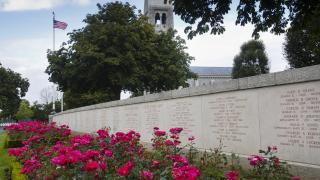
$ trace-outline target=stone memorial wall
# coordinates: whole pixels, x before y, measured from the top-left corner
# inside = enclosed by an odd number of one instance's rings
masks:
[[[304,68],[257,76],[221,82],[212,86],[204,86],[164,92],[157,94],[153,94],[125,100],[111,102],[65,111],[52,117],[54,122],[69,125],[72,130],[80,132],[95,132],[98,128],[110,127],[112,132],[121,131],[135,130],[141,133],[143,142],[149,142],[152,137],[153,127],[158,127],[163,130],[167,130],[172,127],[183,127],[182,139],[184,143],[189,136],[196,136],[196,147],[203,149],[218,147],[221,141],[225,152],[233,152],[245,156],[255,153],[260,149],[264,149],[270,145],[278,146],[280,158],[287,161],[310,166],[320,169],[320,66],[312,66]]]

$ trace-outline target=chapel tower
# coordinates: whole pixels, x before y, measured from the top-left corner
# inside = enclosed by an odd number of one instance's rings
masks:
[[[156,33],[157,32],[164,31],[165,33],[168,29],[172,28],[173,30],[174,26],[173,15],[173,7],[171,2],[169,1],[171,0],[145,0],[144,10],[144,14],[149,18],[149,23],[155,26]]]

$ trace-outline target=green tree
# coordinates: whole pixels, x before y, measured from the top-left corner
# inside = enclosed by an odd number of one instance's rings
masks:
[[[32,118],[34,113],[33,112],[30,107],[30,105],[28,101],[26,100],[22,100],[20,103],[19,108],[16,114],[15,115],[16,119],[19,120],[31,119]]]
[[[320,10],[320,6],[314,11],[315,16],[311,16],[306,22],[296,25],[290,28],[286,34],[284,46],[284,54],[291,68],[297,68],[314,65],[320,64]]]
[[[65,100],[67,108],[71,108],[113,100],[119,100],[121,91],[129,91],[138,95],[145,91],[153,93],[177,88],[180,86],[187,86],[186,80],[195,75],[189,71],[189,65],[192,59],[185,51],[185,42],[180,38],[175,36],[175,32],[169,31],[168,33],[156,34],[152,25],[148,23],[147,18],[140,14],[135,14],[135,7],[127,3],[114,2],[103,5],[98,4],[98,13],[88,15],[84,21],[87,25],[83,28],[69,33],[70,39],[62,48],[55,52],[49,51],[48,56],[49,65],[46,71],[50,75],[50,80],[58,85],[60,90],[65,92]]]
[[[33,110],[33,114],[32,119],[39,120],[48,120],[49,116],[53,111],[53,107],[52,102],[48,103],[50,102],[43,104],[39,104],[36,100],[31,107],[32,112]],[[57,113],[61,111],[61,106],[60,101],[56,101],[55,104],[55,112]]]
[[[13,71],[9,69],[3,68],[0,62],[0,108],[2,111],[1,113],[0,111],[0,115],[6,116],[10,115],[14,115],[18,109],[20,104],[21,98],[25,96],[28,89],[29,85],[28,79],[24,78],[22,78],[20,74]]]
[[[270,30],[272,33],[277,34],[284,33],[289,22],[291,22],[291,26],[306,21],[309,17],[314,16],[314,9],[320,4],[320,0],[310,0],[308,1],[302,0],[239,0],[236,10],[237,15],[236,24],[245,25],[249,23],[254,24],[254,30],[252,35],[257,38],[259,37],[259,32],[264,32]],[[232,2],[232,0],[178,0],[172,0],[174,5],[174,12],[181,17],[181,19],[191,25],[185,28],[185,32],[188,33],[188,37],[191,38],[199,34],[205,33],[209,31],[213,34],[221,34],[226,30],[223,26],[224,20],[224,16],[229,13]],[[195,29],[191,26],[196,24]]]
[[[235,78],[239,78],[269,73],[268,58],[265,52],[265,47],[262,41],[250,40],[242,45],[240,54],[235,56],[234,61],[232,72],[232,77]]]

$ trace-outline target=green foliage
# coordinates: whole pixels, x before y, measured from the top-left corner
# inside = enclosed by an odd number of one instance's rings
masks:
[[[16,119],[18,120],[22,120],[31,119],[34,113],[33,112],[30,107],[29,102],[26,100],[22,100],[20,103],[19,109],[18,110],[16,114],[15,115]]]
[[[241,50],[240,54],[235,56],[234,61],[232,72],[232,77],[235,78],[239,78],[269,73],[268,59],[266,54],[264,45],[262,41],[261,41],[252,40],[245,43],[241,46]]]
[[[135,7],[127,3],[113,2],[102,5],[98,4],[98,13],[88,15],[84,21],[87,26],[69,33],[70,40],[62,48],[55,52],[49,51],[48,56],[49,65],[46,71],[50,77],[50,81],[59,85],[59,90],[65,92],[65,101],[68,108],[72,108],[102,102],[120,99],[120,95],[121,91],[129,91],[136,95],[141,95],[143,91],[147,91],[151,93],[166,90],[176,89],[180,86],[187,86],[186,80],[195,75],[189,71],[189,65],[192,59],[185,51],[185,41],[180,38],[175,36],[175,32],[171,31],[161,34],[156,34],[152,25],[148,23],[147,18],[139,14],[135,14]]]
[[[293,27],[289,29],[286,35],[286,40],[284,44],[284,53],[287,60],[291,68],[299,68],[307,66],[315,65],[320,64],[320,25],[319,27],[320,21],[320,5],[318,5],[313,14],[307,21],[302,24],[298,24]]]
[[[48,120],[49,116],[53,111],[53,104],[52,102],[47,104],[41,104],[36,101],[36,103],[35,101],[31,107],[32,112],[33,110],[33,114],[32,119],[37,120]],[[55,104],[55,112],[57,113],[61,111],[61,103],[60,101],[56,101]]]
[[[236,24],[239,24],[243,26],[249,23],[254,24],[254,29],[252,36],[259,38],[259,32],[264,32],[269,30],[275,34],[279,34],[284,33],[289,22],[291,22],[291,26],[306,21],[309,17],[313,15],[313,11],[320,2],[316,0],[309,1],[301,0],[279,0],[275,1],[265,0],[240,0],[236,10],[237,16]],[[188,38],[192,38],[197,35],[205,33],[209,31],[213,34],[221,34],[226,30],[223,26],[224,20],[224,16],[230,12],[232,0],[198,0],[194,1],[178,0],[172,0],[174,5],[174,11],[177,15],[181,16],[182,20],[191,25],[185,28],[185,33],[188,33]],[[195,29],[193,29],[192,25],[196,25]],[[315,17],[319,19],[319,16]]]
[[[227,156],[222,153],[221,148],[221,147],[217,148],[216,148],[213,150],[203,152],[200,157],[200,161],[197,162],[197,166],[201,169],[203,179],[204,178],[214,178],[218,180],[221,179],[225,179],[224,173],[226,169],[227,161]]]
[[[264,151],[265,150],[260,150],[260,153],[264,155],[262,156],[255,156],[259,159],[256,164],[257,165],[254,165],[252,169],[249,170],[249,174],[248,178],[251,179],[267,180],[271,179],[276,180],[290,180],[292,176],[289,171],[289,167],[286,162],[283,162],[276,156],[277,150],[272,148],[273,147],[268,147],[268,150]]]
[[[28,89],[29,85],[28,79],[24,78],[22,78],[20,74],[13,71],[9,69],[3,68],[0,62],[0,108],[2,111],[1,113],[0,111],[0,115],[7,116],[15,114],[19,107],[20,101],[21,101],[21,97],[24,97]]]
[[[12,148],[23,147],[24,145],[22,143],[21,139],[19,140],[8,140],[6,143],[5,148]]]

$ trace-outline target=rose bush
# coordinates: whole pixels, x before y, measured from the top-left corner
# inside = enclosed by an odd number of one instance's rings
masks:
[[[132,130],[128,132],[118,132],[111,134],[108,129],[104,129],[98,130],[96,134],[84,134],[72,136],[70,130],[66,125],[57,127],[54,123],[46,124],[38,122],[24,122],[7,127],[7,131],[10,136],[24,138],[23,143],[24,147],[8,149],[10,155],[17,157],[23,166],[21,173],[26,174],[29,179],[138,179],[142,180],[161,179],[187,180],[204,179],[216,179],[239,180],[242,178],[251,179],[291,179],[291,175],[287,172],[287,166],[275,156],[276,151],[276,147],[269,147],[267,151],[261,151],[262,155],[253,155],[247,160],[252,167],[249,171],[244,172],[241,167],[236,162],[236,157],[228,158],[223,154],[219,148],[210,153],[201,153],[194,147],[195,143],[195,137],[188,137],[189,144],[182,146],[180,135],[183,130],[182,128],[172,128],[167,132],[155,127],[152,140],[152,150],[147,151],[140,142],[140,134]]]

